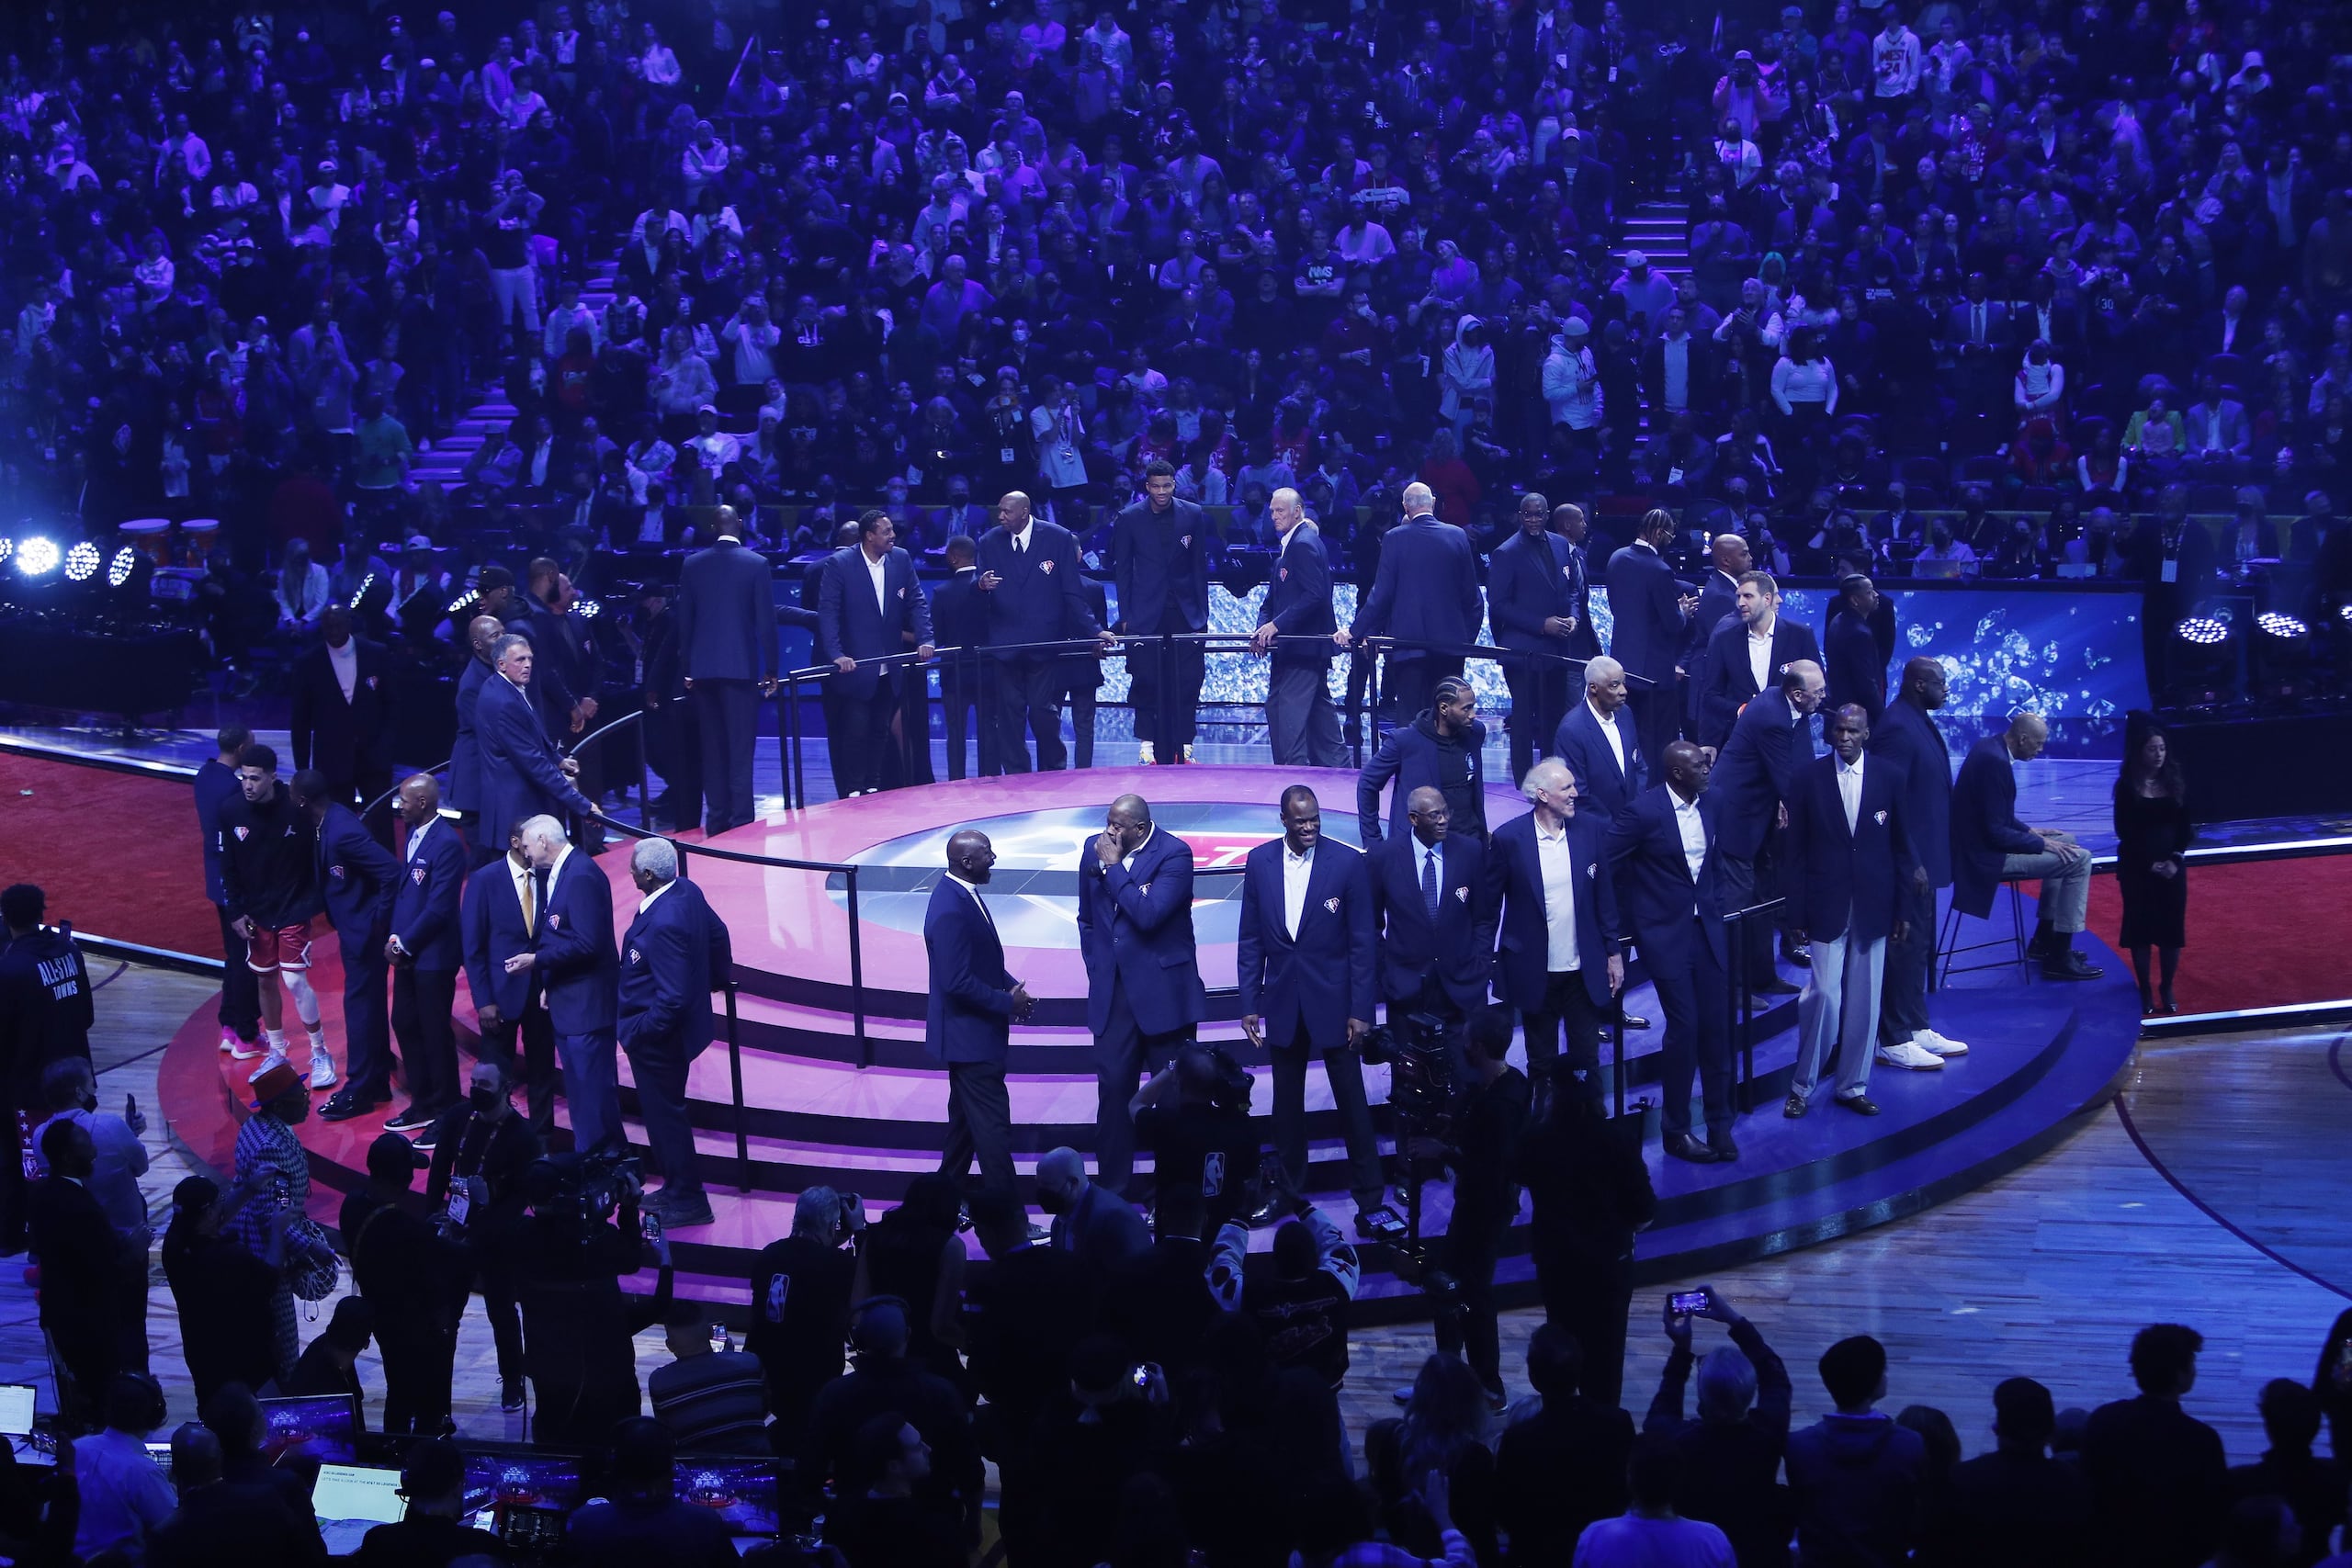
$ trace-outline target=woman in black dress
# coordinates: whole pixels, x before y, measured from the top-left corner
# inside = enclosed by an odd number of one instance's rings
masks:
[[[2174,984],[2184,932],[2187,885],[2184,853],[2193,839],[2180,764],[2171,756],[2165,733],[2153,722],[2136,715],[2127,728],[2126,757],[2114,793],[2114,824],[2118,840],[2117,875],[2123,906],[2121,941],[2131,954],[2144,1014],[2175,1014]],[[2155,948],[2162,967],[2158,991],[2150,993],[2150,947]]]

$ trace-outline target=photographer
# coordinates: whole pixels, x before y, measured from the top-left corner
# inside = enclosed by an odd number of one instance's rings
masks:
[[[509,1097],[512,1087],[506,1068],[493,1059],[476,1062],[470,1072],[468,1101],[444,1113],[438,1123],[426,1187],[427,1207],[442,1215],[443,1231],[470,1243],[485,1311],[493,1333],[503,1411],[525,1408],[524,1348],[513,1253],[505,1243],[525,1218],[524,1177],[542,1154],[539,1136],[526,1118],[514,1112]]]
[[[1464,1088],[1438,1133],[1409,1137],[1408,1151],[1415,1159],[1442,1159],[1455,1173],[1452,1220],[1437,1261],[1443,1273],[1428,1281],[1438,1304],[1434,1324],[1439,1350],[1465,1358],[1498,1412],[1505,1405],[1492,1279],[1503,1236],[1518,1212],[1519,1188],[1510,1167],[1528,1118],[1532,1091],[1526,1077],[1505,1061],[1514,1027],[1510,1010],[1490,1006],[1473,1015],[1466,1036]]]
[[[541,1159],[529,1168],[521,1187],[531,1212],[509,1239],[519,1290],[528,1374],[538,1405],[532,1427],[533,1440],[548,1446],[602,1442],[616,1422],[639,1414],[640,1395],[636,1374],[634,1336],[648,1326],[667,1322],[673,1300],[673,1268],[667,1237],[650,1238],[659,1270],[655,1294],[634,1304],[623,1295],[620,1281],[639,1270],[646,1249],[639,1204],[642,1189],[632,1162],[577,1156]]]
[[[1280,1225],[1273,1239],[1272,1276],[1246,1280],[1243,1267],[1249,1231],[1229,1222],[1217,1235],[1207,1275],[1210,1289],[1226,1311],[1248,1314],[1261,1330],[1269,1360],[1275,1369],[1308,1366],[1336,1390],[1348,1371],[1348,1311],[1362,1275],[1358,1254],[1329,1218],[1293,1190],[1283,1193],[1292,1219]]]
[[[1149,1078],[1130,1102],[1129,1110],[1141,1142],[1154,1153],[1154,1190],[1161,1194],[1181,1187],[1198,1190],[1209,1224],[1218,1227],[1242,1212],[1244,1181],[1254,1169],[1259,1146],[1248,1115],[1251,1079],[1231,1058],[1215,1048],[1194,1044],[1182,1048],[1173,1063]]]
[[[818,1391],[842,1373],[856,1257],[865,1228],[862,1200],[822,1185],[805,1189],[797,1199],[790,1235],[763,1247],[750,1274],[752,1311],[744,1348],[760,1360],[765,1375],[768,1405],[775,1417],[773,1436],[778,1453],[796,1451]]]

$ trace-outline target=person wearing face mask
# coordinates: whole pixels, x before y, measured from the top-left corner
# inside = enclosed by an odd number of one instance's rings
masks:
[[[451,1232],[461,1230],[474,1250],[480,1289],[493,1334],[502,1388],[502,1409],[523,1409],[525,1368],[517,1290],[503,1241],[522,1221],[525,1208],[524,1176],[543,1153],[540,1139],[528,1118],[515,1112],[510,1101],[511,1080],[497,1061],[484,1060],[473,1064],[466,1101],[444,1113],[440,1121],[426,1184],[426,1202]]]

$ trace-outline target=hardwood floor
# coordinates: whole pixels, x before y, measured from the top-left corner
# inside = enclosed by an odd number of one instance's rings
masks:
[[[1950,1413],[1972,1452],[1990,1445],[1990,1389],[2006,1375],[2030,1374],[2051,1385],[2060,1405],[2090,1404],[2131,1392],[2124,1359],[2132,1332],[2150,1321],[2187,1322],[2208,1337],[2190,1410],[2220,1429],[2234,1462],[2256,1458],[2264,1446],[2254,1406],[2261,1383],[2275,1376],[2310,1378],[2325,1327],[2352,1297],[2352,1227],[2340,1200],[2352,1187],[2352,1089],[2329,1059],[2345,1034],[2323,1032],[2173,1043],[2145,1049],[2120,1110],[2094,1111],[2066,1143],[2010,1176],[1922,1215],[1713,1277],[1791,1364],[1800,1424],[1826,1408],[1813,1365],[1828,1343],[1854,1332],[1876,1334],[1891,1349],[1889,1409],[1924,1402]],[[153,1167],[143,1183],[160,1229],[186,1161],[171,1145],[154,1100],[154,1053],[212,988],[196,978],[134,966],[109,981],[102,964],[94,1043],[104,1108],[119,1111],[129,1093],[149,1112]],[[1426,1325],[1360,1332],[1343,1404],[1353,1430],[1396,1412],[1389,1391],[1408,1382],[1430,1347]],[[519,1438],[523,1420],[498,1412],[490,1337],[476,1303],[459,1339],[458,1420],[469,1436]],[[20,1262],[0,1272],[0,1382],[35,1382],[50,1405],[48,1363]],[[1701,1280],[1645,1292],[1634,1303],[1625,1396],[1638,1415],[1654,1388],[1667,1346],[1656,1325],[1664,1292]],[[168,1292],[156,1268],[150,1295],[153,1362],[177,1421],[193,1413]],[[1524,1346],[1540,1313],[1508,1314],[1503,1324],[1506,1382],[1522,1393]],[[641,1374],[667,1359],[656,1334],[638,1341]],[[373,1354],[362,1359],[362,1380],[381,1390]],[[2161,1167],[2143,1155],[2125,1126],[2126,1112]]]

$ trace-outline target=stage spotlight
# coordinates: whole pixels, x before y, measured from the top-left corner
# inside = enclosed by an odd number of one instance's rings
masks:
[[[135,570],[135,564],[141,553],[134,547],[126,545],[118,549],[108,565],[108,587],[119,589],[126,584]]]
[[[127,615],[141,609],[151,598],[154,564],[147,552],[135,545],[126,545],[119,547],[109,560],[107,574],[107,588],[116,595],[115,603],[119,612]]]
[[[2211,647],[2225,644],[2229,635],[2229,626],[2220,620],[2203,616],[2192,616],[2179,620],[2174,635],[2182,641],[2197,647]]]
[[[75,543],[67,553],[64,561],[64,575],[68,581],[78,583],[87,581],[98,571],[103,558],[96,546],[88,540]]]
[[[2294,702],[2309,694],[2312,651],[2309,626],[2299,617],[2276,611],[2262,613],[2256,617],[2256,633],[2252,649],[2256,696],[2280,702]]]
[[[2300,638],[2308,636],[2308,626],[2299,618],[2278,612],[2265,612],[2258,615],[2256,621],[2257,628],[2268,637],[2289,639]]]
[[[39,579],[56,570],[62,559],[62,553],[54,542],[45,537],[34,536],[19,541],[16,551],[16,564],[18,574],[28,579]]]
[[[574,608],[583,620],[593,620],[601,615],[602,607],[599,602],[594,599],[584,598],[576,603]]]
[[[5,564],[13,557],[15,547],[15,541],[13,537],[0,536],[0,564]]]
[[[2192,706],[2214,705],[2223,701],[2236,673],[2235,651],[2232,645],[2234,628],[2224,619],[2208,615],[2190,615],[2175,624],[2170,665],[2173,699]],[[2150,694],[2159,703],[2166,700],[2164,694]]]

